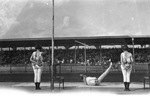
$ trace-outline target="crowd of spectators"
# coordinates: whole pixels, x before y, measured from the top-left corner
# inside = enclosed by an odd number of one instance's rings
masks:
[[[120,53],[123,51],[119,48],[106,48],[101,50],[99,49],[86,49],[86,61],[87,65],[91,66],[94,65],[100,65],[105,63],[103,62],[107,59],[113,59],[111,60],[115,63],[118,63],[120,60]],[[85,50],[83,49],[77,49],[76,51],[73,49],[57,49],[54,51],[54,55],[55,59],[54,58],[55,63],[61,62],[62,63],[65,65],[66,64],[85,65]],[[13,50],[9,51],[1,51],[0,57],[1,59],[1,63],[2,65],[13,64],[13,65],[20,64],[30,64],[30,60],[29,59],[31,55],[34,50],[14,50],[16,51]],[[150,49],[146,48],[143,49],[139,48],[135,48],[135,62],[141,63],[148,62],[150,58]],[[51,62],[51,52],[47,49],[45,50],[46,54],[44,56],[44,61],[47,62]],[[130,51],[132,52],[132,48]]]

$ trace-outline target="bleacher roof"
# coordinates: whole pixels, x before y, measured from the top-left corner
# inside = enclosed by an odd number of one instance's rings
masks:
[[[125,44],[131,44],[129,45],[133,44],[132,42],[132,38],[134,38],[134,44],[137,45],[141,45],[150,44],[150,36],[93,36],[89,37],[55,37],[54,40],[55,40],[54,43],[55,46],[73,46],[75,45],[75,40],[85,43],[88,45],[119,45],[127,43]],[[41,44],[43,46],[51,46],[51,38],[18,38],[14,39],[0,39],[0,47],[28,47],[35,46],[37,44]],[[76,44],[79,45],[77,42]]]

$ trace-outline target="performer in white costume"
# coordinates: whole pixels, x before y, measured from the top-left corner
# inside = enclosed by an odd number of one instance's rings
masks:
[[[43,66],[43,58],[41,50],[43,48],[39,45],[38,45],[34,48],[37,50],[33,52],[30,58],[31,64],[32,62],[32,66],[34,73],[34,78],[35,88],[36,90],[40,90],[41,89],[40,86],[42,72]]]
[[[106,63],[110,63],[109,67],[106,69],[104,73],[97,78],[96,77],[92,77],[88,76],[88,78],[86,75],[80,74],[81,77],[82,75],[82,78],[85,84],[91,86],[101,85],[100,84],[101,82],[108,73],[109,73],[112,66],[112,63],[110,59],[109,62]]]
[[[125,88],[124,90],[126,91],[130,91],[129,87],[130,83],[130,76],[132,69],[133,58],[131,53],[129,52],[128,51],[128,46],[127,45],[123,45],[122,48],[123,52],[121,54],[120,58],[121,64],[121,68],[123,76],[123,80]]]

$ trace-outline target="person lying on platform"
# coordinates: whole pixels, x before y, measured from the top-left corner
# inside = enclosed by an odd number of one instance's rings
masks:
[[[80,74],[80,75],[82,78],[83,82],[87,85],[92,86],[96,86],[100,85],[101,82],[108,73],[109,73],[112,66],[112,63],[110,58],[109,61],[106,63],[109,63],[109,66],[98,78],[94,77],[87,76],[83,74]]]

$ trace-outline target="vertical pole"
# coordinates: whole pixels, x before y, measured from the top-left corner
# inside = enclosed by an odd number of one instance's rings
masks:
[[[100,55],[100,59],[99,57],[100,63],[101,65],[102,61],[102,52],[101,45],[99,45]]]
[[[53,72],[54,58],[54,0],[52,0],[52,16],[53,14],[52,19],[52,41],[51,39],[52,44],[52,48],[51,59],[52,57],[51,64],[51,90],[54,90],[54,86],[53,73],[55,72]]]
[[[86,54],[86,45],[85,48],[85,52],[84,50],[85,54],[84,52],[85,56],[85,73],[87,73],[87,65]]]
[[[8,62],[10,63],[10,73],[12,73],[12,71],[11,66],[12,62]],[[10,52],[10,46],[9,48],[9,54]]]
[[[2,65],[2,47],[0,47],[0,65]]]
[[[74,66],[76,63],[76,49],[77,51],[76,46],[76,41],[75,44],[75,51],[74,56],[75,54],[74,61]],[[72,73],[72,70],[71,71]]]
[[[2,58],[3,56],[3,51],[1,46],[1,66],[3,62]]]
[[[133,49],[132,47],[133,55],[133,65],[134,63],[133,67],[134,73],[135,71],[135,56],[134,43],[134,38],[132,38],[132,43]]]
[[[26,66],[27,68],[26,61],[26,57],[25,50],[26,52],[26,47],[24,47],[24,59],[25,71],[26,73]]]
[[[76,52],[77,49],[76,44],[75,42],[75,59],[74,57],[75,61],[74,59],[74,64],[76,64],[76,58],[77,60],[76,56],[77,52],[76,54],[77,50]]]
[[[0,46],[1,51],[0,49],[0,65],[2,65],[2,48]]]
[[[49,61],[50,61],[50,57],[51,59],[50,52],[50,44],[49,47]],[[49,63],[49,72],[51,73],[50,65]],[[49,62],[50,63],[52,62],[50,62]]]

